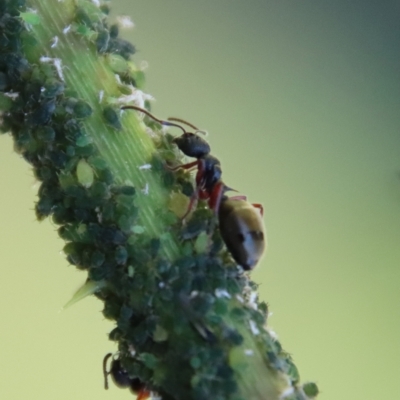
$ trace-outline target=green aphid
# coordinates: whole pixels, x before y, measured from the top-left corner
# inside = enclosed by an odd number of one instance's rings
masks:
[[[153,354],[149,353],[143,353],[138,357],[144,364],[144,365],[153,370],[153,368],[154,370],[159,362],[159,361]]]
[[[92,156],[90,156],[87,161],[94,169],[99,170],[103,170],[107,168],[107,162],[101,157],[94,155]]]
[[[113,72],[118,74],[122,74],[126,73],[129,69],[129,65],[127,61],[121,56],[117,54],[109,54],[106,56],[106,60],[113,71]]]
[[[122,185],[124,186],[115,186],[111,189],[113,193],[118,194],[126,195],[127,196],[131,196],[135,195],[136,191],[136,189],[132,186],[126,185]]]
[[[74,185],[76,185],[76,179],[74,175],[70,173],[65,173],[61,172],[58,177],[59,183],[61,188],[64,190]]]
[[[218,299],[218,297],[215,301],[214,308],[215,313],[219,315],[220,316],[226,315],[228,312],[228,307],[227,303],[225,299]]]
[[[313,382],[308,382],[303,384],[302,388],[305,394],[310,398],[315,398],[319,394],[319,390],[317,385]]]
[[[33,137],[32,133],[29,129],[25,128],[27,129],[21,129],[21,130],[18,135],[15,139],[14,146],[15,152],[16,150],[19,154],[23,151],[35,151],[37,148],[37,143]]]
[[[90,263],[90,267],[95,268],[101,267],[105,260],[105,254],[98,250],[96,250],[92,253]]]
[[[83,147],[87,146],[92,143],[92,138],[89,136],[85,134],[82,134],[78,136],[75,141],[76,146],[83,148]]]
[[[117,247],[115,251],[114,258],[117,264],[122,265],[126,264],[128,258],[128,254],[127,249],[123,246],[117,246]]]
[[[111,171],[107,168],[104,169],[99,171],[98,172],[98,179],[108,185],[110,185],[113,183],[114,179],[114,178]]]
[[[110,195],[108,188],[108,186],[102,182],[96,181],[95,181],[90,188],[89,192],[91,197],[101,200],[102,199],[108,199]]]
[[[121,215],[118,219],[118,226],[123,232],[127,233],[131,233],[133,231],[131,230],[134,224],[135,218],[131,218],[133,217],[129,215]]]
[[[115,328],[109,333],[108,337],[110,341],[118,341],[122,339],[123,334],[119,328]]]
[[[54,129],[50,126],[40,126],[36,131],[36,138],[41,141],[46,142],[46,143],[53,142],[56,136],[56,133]]]
[[[109,29],[110,37],[114,39],[118,37],[119,33],[119,28],[118,24],[112,24]]]
[[[121,122],[117,112],[114,108],[110,106],[107,106],[103,108],[103,110],[102,115],[107,125],[117,130],[121,130],[122,128]]]
[[[153,238],[152,240],[151,238],[149,245],[149,249],[150,253],[153,258],[156,257],[159,251],[161,246],[161,242],[159,239],[155,238]]]
[[[58,80],[53,78],[48,78],[45,82],[43,86],[43,90],[42,90],[41,94],[43,97],[50,98],[55,97],[61,95],[64,91],[65,87],[64,83]]]
[[[145,228],[144,227],[139,225],[136,225],[132,227],[132,232],[136,234],[143,234],[145,232]]]
[[[37,125],[42,125],[48,123],[53,114],[56,109],[56,103],[54,99],[50,99],[46,99],[45,101],[41,101],[38,105],[36,109],[31,113],[28,119],[32,124]]]
[[[107,278],[107,272],[105,269],[101,268],[91,268],[90,270],[89,268],[88,279],[90,279],[93,281],[102,281],[102,280]]]
[[[20,15],[21,19],[27,24],[32,25],[36,25],[40,24],[41,20],[39,15],[37,13],[31,12],[21,12]]]
[[[40,166],[39,166],[33,170],[36,178],[37,179],[41,181],[46,181],[52,179],[56,177],[55,171],[48,167],[49,166],[44,166],[42,165]]]
[[[108,49],[110,39],[110,35],[108,31],[105,29],[101,29],[103,30],[98,31],[98,33],[95,43],[97,50],[100,54],[103,53],[105,53]]]
[[[73,106],[72,110],[73,112],[73,116],[78,119],[83,119],[89,117],[93,112],[93,111],[90,105],[86,102],[82,100],[77,100],[77,101]]]
[[[123,304],[121,308],[120,309],[119,316],[117,320],[117,325],[121,330],[125,331],[129,328],[130,324],[130,320],[134,313],[132,308],[124,304]]]
[[[155,329],[153,333],[153,339],[156,343],[166,341],[168,338],[168,333],[161,325],[157,324]]]
[[[0,93],[0,110],[3,112],[9,111],[12,108],[13,104],[13,100],[9,97],[4,94],[5,93]],[[0,84],[1,86],[1,81]]]
[[[202,231],[197,237],[194,244],[195,251],[199,254],[201,254],[206,253],[210,245],[210,239],[208,234],[204,231]]]
[[[117,320],[120,314],[121,310],[121,305],[120,300],[113,296],[105,298],[104,307],[102,312],[104,317],[107,319],[113,320],[113,321]],[[121,331],[120,327],[118,329]]]
[[[81,159],[78,163],[76,169],[76,174],[78,181],[82,186],[86,188],[90,188],[92,185],[94,181],[94,172],[92,168],[87,162],[85,159]]]

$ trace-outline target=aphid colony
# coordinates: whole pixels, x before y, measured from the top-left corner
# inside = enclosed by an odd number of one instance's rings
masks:
[[[136,106],[125,106],[121,109],[133,109],[144,113],[154,120],[162,125],[176,127],[182,130],[184,134],[172,140],[186,156],[195,158],[197,160],[169,169],[173,170],[198,168],[195,180],[196,186],[191,198],[185,218],[189,213],[198,199],[206,200],[210,208],[218,217],[220,233],[227,247],[235,261],[246,270],[250,270],[254,268],[260,259],[266,247],[264,222],[262,218],[263,208],[261,204],[250,204],[245,196],[237,196],[229,197],[224,194],[231,189],[222,182],[221,178],[222,172],[219,160],[210,154],[210,147],[206,140],[198,135],[199,129],[191,123],[177,118],[170,118],[166,120],[160,120],[146,110]],[[188,132],[176,122],[183,123],[194,129],[194,133]]]
[[[227,248],[236,262],[246,270],[250,270],[254,268],[261,257],[266,247],[265,238],[265,231],[262,217],[263,213],[263,208],[261,204],[250,204],[244,196],[229,197],[224,194],[231,189],[225,185],[221,179],[222,172],[219,160],[210,154],[210,147],[206,140],[199,136],[199,129],[186,121],[176,118],[170,118],[166,120],[160,120],[146,110],[136,106],[125,106],[121,109],[133,109],[144,113],[154,120],[162,125],[176,127],[182,130],[183,134],[172,141],[186,156],[195,158],[197,160],[168,169],[175,171],[181,168],[187,170],[197,168],[195,180],[195,189],[190,199],[188,208],[183,218],[187,216],[193,208],[198,199],[206,200],[210,208],[218,218],[219,230]],[[108,353],[103,360],[103,370],[105,381],[105,388],[108,389],[108,376],[110,375],[115,385],[121,388],[129,388],[132,393],[136,395],[138,400],[146,400],[150,394],[144,383],[137,378],[131,378],[128,373],[122,366],[119,358],[112,358],[110,369],[107,371],[107,363],[112,354]],[[194,129],[194,133],[188,132],[176,122],[183,123]]]

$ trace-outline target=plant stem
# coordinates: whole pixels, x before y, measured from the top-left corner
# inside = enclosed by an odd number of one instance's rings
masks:
[[[181,156],[172,143],[172,137],[163,133],[159,125],[147,119],[146,126],[133,111],[120,112],[120,106],[128,101],[148,107],[141,86],[143,74],[129,59],[135,48],[118,37],[118,27],[108,25],[105,9],[87,0],[29,0],[25,6],[23,0],[1,1],[0,82],[1,89],[0,106],[3,111],[2,131],[10,131],[14,137],[16,148],[34,168],[35,175],[41,182],[36,212],[39,219],[49,216],[60,226],[59,234],[67,243],[64,250],[71,264],[88,271],[87,290],[104,301],[104,316],[116,321],[116,327],[110,334],[110,339],[118,342],[120,362],[131,378],[136,377],[165,400],[186,400],[303,399],[316,396],[316,385],[299,386],[297,370],[290,357],[270,334],[266,326],[267,305],[257,301],[256,286],[232,260],[220,237],[214,215],[202,201],[184,226],[176,215],[187,207],[187,193],[193,190],[188,172],[173,173],[164,168],[166,162],[181,163]]]

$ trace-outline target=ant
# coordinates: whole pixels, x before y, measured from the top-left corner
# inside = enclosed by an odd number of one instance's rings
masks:
[[[222,193],[214,191],[215,186],[221,179],[222,172],[220,162],[218,159],[210,154],[211,149],[207,141],[198,135],[197,132],[205,133],[199,130],[196,126],[181,119],[177,118],[170,118],[167,120],[161,120],[157,118],[145,109],[135,106],[125,106],[121,109],[133,109],[142,112],[160,124],[166,126],[176,127],[182,130],[184,134],[172,140],[177,146],[186,156],[196,158],[197,160],[189,163],[180,165],[169,169],[173,171],[182,168],[188,170],[197,167],[196,182],[196,189],[192,196],[186,213],[183,218],[184,219],[192,209],[194,204],[197,199],[209,200],[210,208],[217,212]],[[181,122],[194,129],[196,133],[187,132],[182,126],[171,121]]]
[[[142,112],[160,124],[166,126],[176,127],[182,130],[184,134],[172,140],[186,156],[197,158],[196,160],[170,169],[175,170],[182,168],[187,170],[197,167],[196,182],[196,189],[191,197],[189,205],[183,219],[189,214],[196,200],[200,199],[207,200],[210,208],[218,217],[220,231],[223,239],[234,260],[246,270],[253,269],[261,257],[266,247],[264,222],[262,218],[263,214],[263,208],[261,204],[252,204],[248,202],[246,196],[227,197],[225,193],[232,190],[223,183],[221,179],[222,172],[220,162],[216,157],[209,154],[211,150],[208,142],[196,133],[201,131],[194,125],[180,118],[168,118],[168,120],[160,120],[145,109],[135,106],[125,106],[121,109],[133,109]],[[180,125],[173,122],[179,122],[185,124],[194,129],[195,133],[188,132]]]
[[[128,372],[123,368],[119,359],[112,359],[111,366],[109,370],[107,370],[107,363],[110,357],[112,357],[112,353],[108,353],[103,360],[103,370],[105,386],[105,389],[108,390],[108,375],[110,375],[115,385],[120,388],[129,388],[132,393],[137,396],[137,400],[146,400],[150,397],[150,393],[143,382],[137,378],[133,378],[129,377]]]

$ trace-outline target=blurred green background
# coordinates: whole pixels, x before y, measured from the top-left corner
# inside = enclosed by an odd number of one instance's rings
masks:
[[[270,249],[252,277],[260,284],[261,298],[269,303],[273,316],[268,320],[285,347],[294,357],[303,381],[316,380],[321,390],[320,400],[400,398],[399,376],[400,372],[400,267],[400,75],[400,5],[399,1],[323,0],[282,1],[268,0],[140,0],[113,1],[113,15],[130,14],[137,26],[123,34],[137,45],[136,61],[148,60],[146,91],[155,96],[153,111],[158,117],[178,116],[208,130],[213,153],[221,159],[225,182],[248,196],[249,200],[264,204]],[[86,276],[68,265],[60,251],[64,246],[51,222],[36,223],[33,208],[37,186],[29,167],[13,150],[10,138],[3,135],[0,139],[1,176],[0,217],[1,224],[0,331],[1,399],[130,399],[132,395],[113,386],[107,393],[103,388],[101,361],[105,353],[116,349],[106,336],[112,325],[102,318],[100,302],[90,298],[63,312],[59,311]]]

